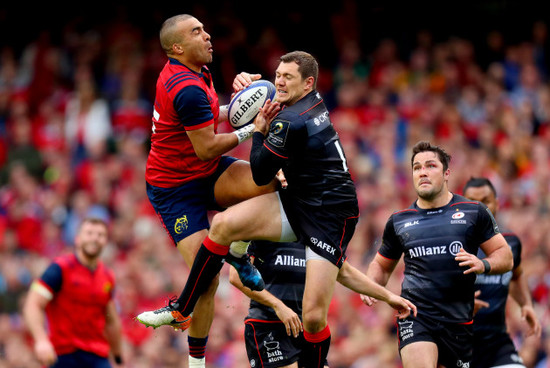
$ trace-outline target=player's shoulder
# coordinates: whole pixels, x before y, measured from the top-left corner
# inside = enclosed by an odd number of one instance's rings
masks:
[[[472,200],[465,197],[461,195],[453,193],[453,197],[450,204],[449,204],[451,208],[454,207],[458,206],[465,207],[478,208],[482,208],[486,207],[484,204],[478,201]]]
[[[159,76],[160,81],[167,92],[176,92],[184,88],[192,86],[199,87],[202,89],[202,83],[200,74],[192,70],[175,59],[169,59]]]
[[[57,265],[61,268],[65,268],[73,266],[78,264],[78,261],[75,256],[74,253],[65,253],[67,254],[62,254],[57,256],[53,259],[51,263]]]

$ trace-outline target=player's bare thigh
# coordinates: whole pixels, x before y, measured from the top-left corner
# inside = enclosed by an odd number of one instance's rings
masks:
[[[437,344],[427,341],[419,341],[417,342],[411,343],[403,347],[400,351],[403,367],[404,368],[440,368],[443,367],[437,364],[438,356]]]
[[[247,161],[238,160],[231,164],[220,176],[216,182],[214,189],[214,193],[217,203],[221,206],[225,208],[253,197],[263,194],[275,191],[278,182],[275,178],[270,184],[263,186],[257,186],[253,180],[250,165]]]
[[[212,220],[209,238],[215,242],[222,244],[229,245],[232,241],[243,240],[263,240],[280,241],[282,232],[281,206],[277,193],[272,192],[249,199],[230,207],[224,211],[216,214]]]
[[[192,234],[181,240],[177,244],[177,248],[180,253],[183,257],[188,267],[192,266],[197,253],[202,243],[206,237],[208,233],[207,229],[203,229]]]

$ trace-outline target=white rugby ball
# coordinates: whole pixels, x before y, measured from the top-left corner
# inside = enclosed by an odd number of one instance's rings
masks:
[[[243,127],[252,123],[261,108],[268,99],[274,100],[276,90],[274,84],[266,80],[258,80],[253,82],[247,87],[236,94],[231,100],[228,111],[228,119],[231,126],[236,129]]]

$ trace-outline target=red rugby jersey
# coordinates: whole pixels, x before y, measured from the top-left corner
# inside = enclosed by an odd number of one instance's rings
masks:
[[[191,180],[208,176],[214,172],[221,157],[206,161],[202,161],[198,158],[185,131],[198,129],[213,124],[216,132],[219,115],[219,104],[218,97],[214,88],[209,70],[204,66],[201,73],[197,73],[174,59],[169,59],[161,72],[157,81],[155,102],[152,123],[151,147],[146,166],[146,181],[152,185],[165,188],[169,188],[179,186]]]
[[[61,273],[60,290],[54,290],[50,284],[59,284],[59,280],[53,280],[51,272],[47,278],[43,277],[39,281],[53,293],[54,297],[48,304],[46,308],[50,338],[58,355],[71,353],[77,350],[83,350],[104,357],[108,357],[110,347],[104,333],[106,321],[106,306],[112,298],[114,285],[114,274],[100,261],[95,270],[91,270],[80,263],[74,254],[57,257],[53,262],[59,266]]]

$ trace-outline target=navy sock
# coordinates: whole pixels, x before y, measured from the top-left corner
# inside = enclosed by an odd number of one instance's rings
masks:
[[[230,247],[217,244],[213,242],[207,237],[199,249],[192,267],[187,281],[183,291],[178,299],[176,308],[186,317],[192,313],[198,299],[207,289],[222,267],[224,258]]]
[[[196,338],[189,336],[188,335],[189,355],[197,359],[201,359],[205,357],[206,346],[208,339],[208,337],[202,338]]]

